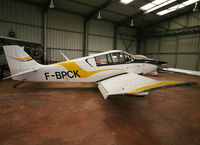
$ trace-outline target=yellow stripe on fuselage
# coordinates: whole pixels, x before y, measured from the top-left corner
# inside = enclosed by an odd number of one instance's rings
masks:
[[[10,58],[21,61],[26,61],[31,59],[33,58],[29,56],[24,58],[18,58],[9,56]]]
[[[131,94],[145,91],[156,88],[167,86],[175,84],[180,84],[185,82],[183,81],[170,81],[166,82],[163,82],[156,84],[143,87],[139,88],[129,92],[127,92],[127,94]]]
[[[69,62],[64,62],[56,63],[56,65],[59,65],[64,67],[68,70],[72,71],[74,70],[78,70],[78,74],[80,75],[80,78],[86,78],[95,74],[103,71],[114,70],[122,70],[124,69],[113,68],[103,69],[92,71],[87,71],[82,68],[74,62],[72,61],[67,61]]]

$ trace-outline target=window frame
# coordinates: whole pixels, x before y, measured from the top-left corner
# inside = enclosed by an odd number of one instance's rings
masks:
[[[104,55],[99,55],[94,57],[96,64],[97,68],[99,66],[111,65],[109,64],[108,63],[107,54],[102,54]],[[105,64],[97,64],[97,59],[95,58],[100,57],[102,56],[105,56],[107,63]]]
[[[104,66],[111,65],[117,65],[128,64],[133,63],[135,59],[131,56],[132,55],[126,52],[122,51],[120,52],[115,52],[111,53],[100,55],[94,57],[96,63],[96,67]],[[97,64],[97,59],[95,58],[102,56],[106,55],[104,56],[106,56],[106,59],[107,63],[105,64]],[[113,62],[112,54],[114,54],[117,53],[118,58],[118,62],[116,63]],[[124,61],[123,62],[119,62],[119,57],[121,56],[119,56],[122,52]],[[126,62],[126,60],[124,59],[126,59],[125,55],[129,56],[131,59],[131,61]],[[110,64],[108,60],[108,55],[110,57],[112,62]]]

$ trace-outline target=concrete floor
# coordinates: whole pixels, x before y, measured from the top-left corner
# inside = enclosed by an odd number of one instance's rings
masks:
[[[95,84],[89,83],[33,83],[27,82],[23,84],[16,89],[12,89],[12,85],[16,83],[15,81],[8,80],[0,82],[0,145],[74,145],[152,145],[200,145],[200,85],[192,86],[181,86],[157,90],[152,92],[147,97],[123,96],[111,96],[108,100],[104,100]],[[171,73],[162,73],[157,77],[152,78],[163,80],[176,80],[195,81],[200,84],[200,77]]]

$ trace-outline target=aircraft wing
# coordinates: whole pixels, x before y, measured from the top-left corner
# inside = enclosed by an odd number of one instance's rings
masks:
[[[163,88],[180,85],[188,85],[193,84],[195,83],[180,81],[160,81],[149,78],[139,75],[132,73],[129,73],[120,75],[110,78],[109,78],[99,82],[98,87],[104,98],[106,100],[109,95],[126,94],[141,95],[146,95],[151,91],[159,88]]]
[[[191,75],[195,75],[200,76],[200,71],[195,71],[182,69],[172,68],[163,68],[164,71],[168,71],[173,72],[182,73]]]

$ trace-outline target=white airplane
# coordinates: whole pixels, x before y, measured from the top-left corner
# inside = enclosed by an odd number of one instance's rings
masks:
[[[23,47],[19,47],[18,45],[12,45],[8,46],[3,46],[4,50],[11,74],[12,75],[4,79],[11,78],[14,80],[23,81],[45,82],[49,81],[54,82],[94,82],[98,84],[98,87],[105,100],[109,95],[124,94],[143,95],[147,95],[151,91],[155,89],[160,88],[179,85],[185,85],[192,84],[182,81],[160,81],[152,79],[139,75],[140,74],[154,74],[156,71],[159,64],[164,63],[160,61],[149,59],[135,59],[129,53],[119,50],[114,50],[101,53],[90,56],[80,58],[57,63],[48,65],[43,65],[39,64],[34,60],[24,51],[23,52]]]

